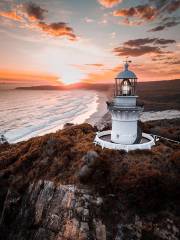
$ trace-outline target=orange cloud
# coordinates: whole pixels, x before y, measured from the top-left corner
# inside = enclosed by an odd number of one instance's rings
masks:
[[[163,55],[157,55],[151,59],[153,62],[157,62],[171,67],[174,65],[180,65],[180,53],[178,52],[174,52],[174,53],[167,55],[169,56]]]
[[[162,19],[163,14],[166,14],[166,16],[176,11],[180,8],[180,1],[178,0],[174,0],[168,1],[170,0],[148,0],[149,4],[140,5],[133,7],[124,8],[114,11],[113,14],[114,16],[125,17],[123,23],[129,25],[133,26],[134,25],[140,25],[148,21],[152,21],[158,18]],[[152,29],[152,31],[158,31],[162,30],[167,27],[175,26],[176,22],[175,24],[170,22],[166,25],[159,26],[156,28]],[[150,3],[151,4],[153,5],[151,7]]]
[[[154,46],[142,46],[138,47],[132,47],[134,48],[128,47],[118,47],[113,50],[116,55],[119,56],[131,56],[135,57],[140,56],[147,54],[161,54],[165,52],[163,51],[162,51],[160,47]]]
[[[180,72],[177,68],[176,66],[167,64],[160,64],[159,62],[158,66],[156,63],[148,63],[146,64],[131,64],[133,65],[128,68],[134,72],[135,72],[138,78],[138,81],[150,81],[165,80],[178,79],[180,76]],[[114,83],[114,79],[119,72],[123,71],[123,65],[121,64],[122,65],[118,65],[111,69],[100,72],[92,73],[88,74],[88,76],[82,80],[83,82],[92,83]]]
[[[168,53],[168,54],[172,52],[168,51],[165,51],[163,50],[166,45],[176,43],[176,41],[172,39],[154,38],[140,38],[138,39],[131,40],[124,42],[124,44],[122,46],[114,48],[113,51],[117,56],[130,56],[134,57],[141,56],[147,54],[151,54],[155,55],[160,54],[164,55]],[[154,46],[157,45],[159,46]]]
[[[103,6],[107,8],[110,8],[116,5],[121,2],[123,1],[121,0],[98,0],[99,3]]]
[[[66,24],[67,23],[61,22],[48,24],[44,22],[39,22],[37,25],[42,31],[48,34],[53,36],[60,37],[66,36],[69,40],[73,40],[71,41],[77,40],[77,38],[73,31],[73,29]]]
[[[133,66],[133,70],[137,75],[138,76],[140,81],[149,81],[164,80],[179,79],[180,75],[180,71],[178,70],[176,66],[164,63],[161,64],[160,61],[157,65],[157,63],[150,63],[139,65],[135,65]]]
[[[104,67],[106,65],[99,63],[95,63],[93,64],[86,64],[84,65],[95,67]]]
[[[149,21],[154,19],[157,13],[157,9],[153,7],[146,4],[147,5],[141,5],[134,7],[120,9],[113,12],[114,17],[115,16],[126,17],[135,17],[143,20],[147,20]]]
[[[113,70],[115,69],[109,69],[111,70],[100,71],[102,72],[97,72],[89,73],[86,78],[82,79],[82,82],[95,83],[106,83],[113,82],[114,79],[118,70],[116,71]]]
[[[0,12],[0,16],[3,17],[7,18],[11,20],[18,21],[22,21],[22,16],[18,15],[16,11],[12,10],[13,11],[4,12]]]
[[[18,9],[18,15],[16,10],[14,10],[7,12],[0,12],[0,16],[8,18],[12,20],[21,21],[22,26],[26,28],[38,28],[42,31],[52,36],[59,37],[66,37],[70,40],[72,41],[77,40],[77,37],[74,32],[72,28],[68,26],[68,24],[64,22],[54,22],[49,24],[44,21],[45,17],[45,13],[49,11],[45,9],[34,3],[30,2],[30,3],[21,4],[16,6],[17,11]],[[27,22],[28,19],[28,24]],[[44,20],[42,21],[39,20]]]
[[[23,9],[27,15],[28,17],[31,21],[38,20],[43,20],[45,17],[45,13],[49,12],[48,11],[48,10],[42,8],[36,4],[31,2],[24,4]]]
[[[11,82],[16,81],[20,82],[22,81],[26,82],[30,81],[33,82],[31,81],[37,82],[35,81],[44,82],[44,81],[46,82],[59,84],[60,82],[59,78],[57,76],[49,74],[44,73],[26,72],[15,71],[7,70],[0,70],[0,82]]]

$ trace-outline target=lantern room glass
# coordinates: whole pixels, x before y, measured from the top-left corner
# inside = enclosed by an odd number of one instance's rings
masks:
[[[130,80],[123,80],[121,84],[122,95],[124,96],[128,96],[131,95],[131,88],[132,90],[131,85],[129,81]]]
[[[128,96],[132,95],[132,96],[136,94],[136,89],[137,79],[133,78],[135,79],[123,79],[115,78],[115,88],[114,95],[117,96]]]

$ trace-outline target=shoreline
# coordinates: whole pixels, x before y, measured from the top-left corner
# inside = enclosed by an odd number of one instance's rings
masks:
[[[95,91],[95,95],[92,102],[88,104],[88,110],[80,115],[75,117],[74,119],[66,122],[66,123],[60,124],[56,126],[49,126],[49,128],[39,129],[35,131],[30,132],[21,137],[21,136],[16,135],[12,141],[7,138],[9,137],[5,135],[9,143],[13,144],[19,142],[26,141],[34,137],[41,136],[51,133],[53,133],[59,130],[62,130],[64,125],[67,123],[78,124],[87,123],[91,124],[93,127],[95,124],[100,131],[103,127],[111,124],[111,117],[107,109],[106,102],[108,99],[108,97],[105,92],[101,92]],[[143,123],[144,122],[155,120],[172,119],[180,118],[180,111],[178,110],[164,110],[162,111],[147,111],[142,114],[140,119]]]
[[[71,121],[68,123],[79,124],[89,121],[87,120],[90,119],[91,119],[94,114],[99,111],[99,94],[97,91],[91,104],[89,104],[88,109],[89,107],[88,111],[76,117]]]
[[[66,122],[58,124],[55,126],[50,126],[50,125],[43,128],[38,128],[34,131],[29,132],[28,129],[24,129],[24,132],[18,133],[12,137],[10,134],[10,133],[7,132],[4,134],[7,139],[8,142],[12,144],[17,143],[24,141],[26,141],[34,137],[41,136],[51,133],[53,133],[59,130],[62,130],[65,124],[68,123],[77,124],[81,124],[89,121],[93,125],[94,116],[98,115],[97,116],[98,118],[102,117],[102,114],[100,110],[102,106],[103,101],[99,99],[103,98],[104,99],[105,98],[105,94],[102,94],[94,90],[95,94],[93,97],[93,101],[92,102],[87,104],[86,108],[84,110],[80,115],[76,116],[76,113],[74,117],[74,118]],[[61,119],[57,122],[61,121],[63,119]],[[94,121],[94,125],[95,123],[97,121]]]
[[[173,119],[180,118],[180,111],[178,110],[172,109],[174,110],[169,110],[155,111],[151,111],[143,112],[142,116],[140,118],[141,121],[144,122],[156,120],[171,119]]]
[[[108,99],[106,94],[103,92],[98,92],[97,97],[98,95],[97,103],[97,107],[96,111],[92,114],[86,119],[85,120],[84,122],[88,123],[92,125],[94,125],[98,123],[103,117],[107,112],[107,108],[106,103],[107,99]]]

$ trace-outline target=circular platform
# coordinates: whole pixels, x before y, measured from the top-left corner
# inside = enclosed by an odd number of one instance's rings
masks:
[[[96,136],[94,140],[94,143],[99,145],[103,148],[113,149],[118,150],[124,150],[128,152],[129,151],[139,149],[143,150],[147,149],[151,149],[152,146],[155,145],[155,141],[153,137],[150,134],[142,133],[142,138],[140,143],[139,144],[135,144],[129,145],[119,144],[111,142],[111,130],[106,131],[98,132],[97,132]]]

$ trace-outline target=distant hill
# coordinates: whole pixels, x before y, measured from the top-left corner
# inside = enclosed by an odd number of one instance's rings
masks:
[[[39,85],[41,86],[36,86],[24,87],[20,87],[14,88],[17,90],[64,90],[64,87],[63,86],[59,86],[45,85]]]
[[[80,82],[67,85],[44,85],[25,87],[18,87],[14,89],[21,90],[67,90],[78,89],[97,90],[106,91],[113,87],[114,86],[114,82],[113,81],[110,83],[88,83]],[[179,89],[180,85],[180,79],[176,79],[172,80],[154,81],[140,82],[139,81],[137,86],[140,91],[147,88],[150,89],[162,87],[165,88],[169,87],[172,89],[176,88],[177,86]]]
[[[107,91],[112,85],[111,83],[105,84],[98,84],[84,83],[78,82],[80,83],[76,83],[67,85],[54,86],[50,85],[30,86],[32,87],[20,87],[14,88],[17,90],[70,90],[81,89],[92,90],[103,91]]]
[[[140,82],[137,87],[137,95],[139,96],[139,100],[142,101],[145,107],[145,110],[165,110],[170,109],[168,110],[175,109],[180,110],[180,80],[176,79],[178,80],[173,80],[150,82]]]

